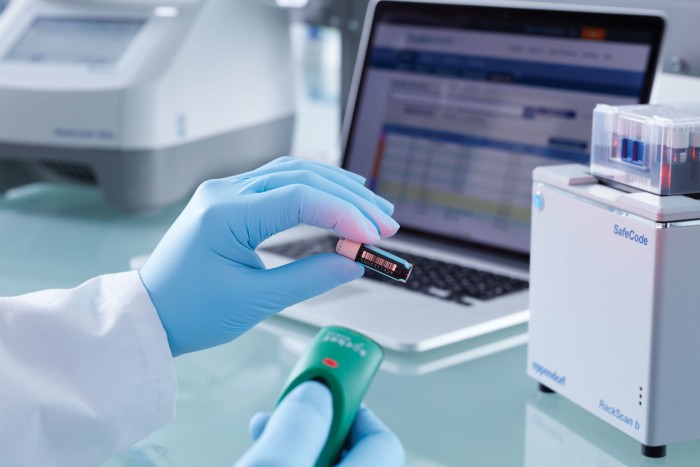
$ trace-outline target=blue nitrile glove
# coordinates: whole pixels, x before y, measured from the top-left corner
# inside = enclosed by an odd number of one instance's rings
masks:
[[[301,223],[334,230],[338,235],[360,242],[372,243],[397,231],[398,225],[390,216],[393,206],[364,187],[362,177],[333,166],[285,157],[245,174],[206,182],[200,186],[184,210],[163,238],[141,271],[141,277],[164,327],[173,356],[225,343],[240,335],[265,318],[292,305],[315,296],[361,276],[364,267],[335,253],[316,255],[267,271],[255,250],[262,241],[279,232]]]
[[[332,404],[330,391],[319,382],[309,381],[298,386],[285,397],[272,414],[258,414],[251,420],[250,431],[255,443],[237,463],[236,467],[267,465],[283,467],[306,467],[313,466],[325,443],[332,419]],[[356,467],[379,466],[385,467],[402,466],[404,462],[404,451],[399,440],[376,416],[372,411],[363,406],[358,412],[350,433],[347,449],[338,465],[344,467]]]

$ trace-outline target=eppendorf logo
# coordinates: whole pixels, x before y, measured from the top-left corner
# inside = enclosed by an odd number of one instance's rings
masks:
[[[539,375],[547,378],[560,385],[564,386],[566,383],[566,376],[559,375],[557,372],[544,367],[536,362],[532,362],[532,367],[535,372]]]

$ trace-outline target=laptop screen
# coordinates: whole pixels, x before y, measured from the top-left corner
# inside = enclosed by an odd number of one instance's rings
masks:
[[[401,2],[379,2],[375,10],[345,150],[344,167],[367,177],[370,188],[396,204],[395,219],[406,229],[527,253],[530,241],[531,172],[536,166],[574,162],[588,164],[593,107],[598,103],[625,104],[648,102],[664,24],[661,17],[460,5],[442,5]]]

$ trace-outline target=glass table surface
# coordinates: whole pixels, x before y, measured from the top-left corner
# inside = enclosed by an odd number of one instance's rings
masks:
[[[667,458],[657,460],[642,458],[639,443],[557,395],[539,393],[536,383],[525,375],[527,330],[524,325],[434,351],[418,354],[389,353],[367,395],[366,402],[403,441],[409,466],[524,466],[533,467],[564,466],[700,466],[700,440],[669,445]],[[252,444],[246,428],[254,413],[271,409],[292,367],[317,330],[279,317],[271,319],[228,345],[176,358],[175,364],[179,387],[176,420],[103,466],[230,466]],[[0,198],[0,295],[13,295],[44,288],[70,287],[96,275],[127,270],[133,258],[151,251],[185,204],[148,214],[128,215],[106,206],[98,190],[89,187],[53,184],[35,184],[10,191]]]

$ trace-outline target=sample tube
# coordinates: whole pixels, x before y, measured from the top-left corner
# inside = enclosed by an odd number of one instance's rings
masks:
[[[344,238],[340,238],[336,246],[336,252],[371,269],[395,280],[405,283],[408,279],[412,270],[413,265],[407,261],[377,247],[355,242]]]
[[[690,176],[690,180],[697,180],[698,176],[698,164],[700,164],[700,129],[694,129],[690,132],[690,136],[689,140],[690,142],[689,153],[689,159],[691,163]]]

